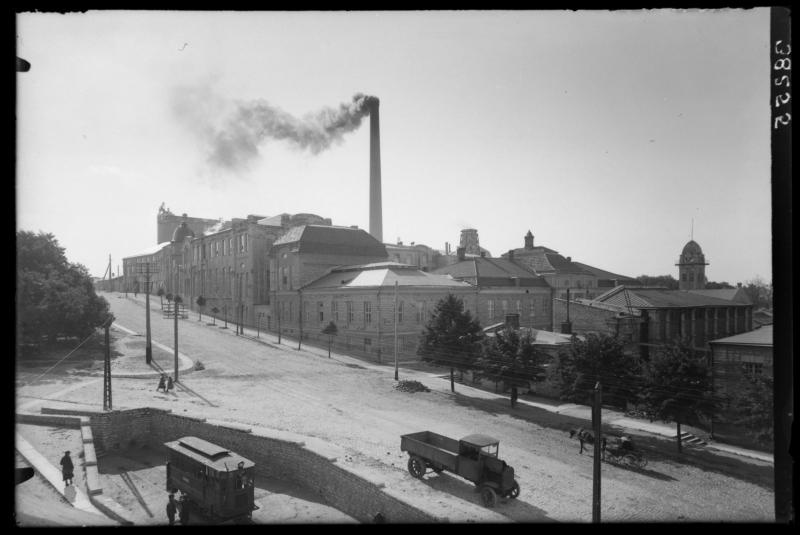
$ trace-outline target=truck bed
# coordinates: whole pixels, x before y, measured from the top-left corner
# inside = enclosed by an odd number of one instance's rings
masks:
[[[453,471],[457,471],[459,445],[458,441],[436,433],[428,431],[423,431],[415,433],[407,434],[401,436],[401,450],[416,455],[447,469]]]

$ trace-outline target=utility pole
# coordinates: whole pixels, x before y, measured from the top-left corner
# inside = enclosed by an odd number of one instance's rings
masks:
[[[173,302],[174,326],[174,381],[178,382],[179,363],[178,350],[178,317],[179,305],[182,299],[179,295],[175,295]]]
[[[593,498],[592,519],[593,523],[601,523],[601,518],[600,514],[601,506],[601,460],[602,450],[601,446],[602,442],[601,409],[601,402],[602,389],[601,384],[598,380],[594,389],[595,396],[593,408],[594,440],[593,487]]]
[[[151,280],[151,273],[155,273],[159,271],[159,267],[156,262],[147,261],[134,264],[135,272],[140,274],[144,273],[146,280],[145,294],[146,298],[146,343],[145,352],[146,364],[150,365],[152,361],[152,348],[150,322],[150,309],[149,300]]]
[[[396,381],[399,378],[398,369],[397,338],[398,312],[398,281],[395,281],[394,304],[394,350],[395,370],[394,377]]]
[[[113,316],[111,316],[104,325],[105,333],[105,344],[104,367],[104,383],[103,390],[104,394],[103,401],[103,410],[112,410],[111,372],[110,365],[110,327],[113,320]]]
[[[298,346],[298,350],[300,350],[302,341],[303,331],[303,309],[302,294],[300,289],[298,289],[298,295],[299,329]]]

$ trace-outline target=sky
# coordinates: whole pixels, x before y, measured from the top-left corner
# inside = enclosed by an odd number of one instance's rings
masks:
[[[333,224],[369,228],[369,120],[309,145],[293,134],[328,135],[313,126],[336,110],[353,118],[354,94],[379,97],[384,242],[456,247],[462,228],[477,228],[481,245],[494,256],[522,246],[529,229],[536,242],[575,260],[623,275],[677,275],[676,259],[692,237],[705,251],[709,281],[743,282],[758,277],[771,281],[770,76],[769,8],[746,10],[317,12],[227,12],[91,11],[84,13],[18,13],[16,54],[31,63],[30,71],[17,73],[17,146],[16,191],[17,229],[53,233],[71,261],[85,265],[95,277],[104,275],[110,254],[114,273],[128,257],[157,244],[156,216],[162,203],[175,213],[211,219],[309,212],[332,219]]]

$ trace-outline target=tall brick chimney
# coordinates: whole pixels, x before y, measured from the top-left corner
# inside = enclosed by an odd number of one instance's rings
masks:
[[[380,143],[379,120],[379,98],[371,97],[368,101],[370,120],[370,209],[369,232],[372,236],[382,243],[382,215],[381,182]]]

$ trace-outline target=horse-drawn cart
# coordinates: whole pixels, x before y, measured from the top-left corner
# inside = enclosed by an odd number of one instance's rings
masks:
[[[603,449],[603,460],[622,466],[628,466],[641,469],[647,465],[647,460],[640,451],[636,450],[630,437],[625,436],[621,437],[616,437],[606,441],[605,447]]]

